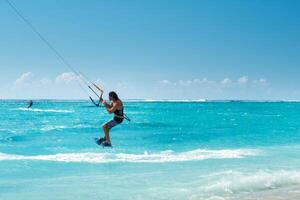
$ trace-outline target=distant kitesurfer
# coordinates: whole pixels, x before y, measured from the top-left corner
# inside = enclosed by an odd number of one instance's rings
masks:
[[[32,107],[33,103],[33,101],[31,100],[29,101],[28,102],[28,108],[27,106],[28,109]]]
[[[116,93],[116,92],[113,91],[109,92],[109,101],[111,101],[111,103],[110,104],[103,100],[102,96],[103,92],[103,89],[102,91],[100,87],[95,84],[94,85],[101,93],[99,101],[105,108],[108,113],[110,114],[114,114],[114,115],[113,119],[103,124],[102,127],[104,134],[104,138],[100,138],[97,142],[97,143],[103,145],[101,146],[112,147],[111,142],[109,134],[110,129],[122,123],[124,119],[124,110],[122,101],[121,101]]]

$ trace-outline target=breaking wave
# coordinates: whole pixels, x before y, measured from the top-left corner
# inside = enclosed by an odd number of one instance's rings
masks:
[[[45,126],[39,130],[46,132],[49,131],[57,130],[72,129],[77,129],[88,128],[92,128],[92,126],[88,125],[84,125],[80,124],[78,125],[71,126],[59,125],[49,125]]]
[[[264,191],[272,189],[276,189],[291,186],[300,184],[300,171],[294,170],[288,171],[290,170],[262,170],[258,171],[245,173],[245,172],[230,171],[219,174],[208,182],[211,183],[205,188],[206,192],[221,193],[226,193],[233,194],[243,192]]]
[[[151,153],[137,154],[115,153],[65,153],[49,155],[41,155],[29,156],[9,154],[0,153],[0,161],[9,160],[36,160],[45,161],[68,162],[98,163],[128,162],[137,163],[155,163],[178,162],[193,161],[209,159],[214,159],[243,158],[247,156],[255,156],[258,152],[254,150],[209,150],[197,149],[190,151],[176,153],[172,151],[165,151],[157,153]]]
[[[64,110],[56,109],[58,110],[54,109],[39,109],[23,108],[18,108],[17,110],[25,111],[36,112],[46,112],[61,113],[72,113],[75,111],[71,110]]]

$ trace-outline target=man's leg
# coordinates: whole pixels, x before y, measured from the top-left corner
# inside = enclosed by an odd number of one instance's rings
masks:
[[[108,123],[107,123],[103,125],[102,127],[105,137],[105,141],[106,139],[107,143],[111,144],[109,133],[109,130]]]

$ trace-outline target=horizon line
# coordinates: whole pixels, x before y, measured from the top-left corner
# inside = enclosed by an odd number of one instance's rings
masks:
[[[282,100],[274,99],[225,99],[142,99],[144,98],[139,99],[135,99],[129,98],[131,99],[123,99],[124,102],[150,102],[148,103],[155,102],[200,102],[198,103],[205,102],[300,102],[300,100],[296,100],[280,99]],[[89,99],[81,98],[75,99],[77,98],[72,99],[68,99],[50,98],[27,98],[29,99],[21,98],[0,98],[0,101],[27,101],[31,100],[36,101],[90,101]]]

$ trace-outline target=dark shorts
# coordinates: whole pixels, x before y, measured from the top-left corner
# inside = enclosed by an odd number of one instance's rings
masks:
[[[106,123],[106,124],[108,127],[110,129],[114,127],[119,124],[121,123],[119,123],[113,119]]]

